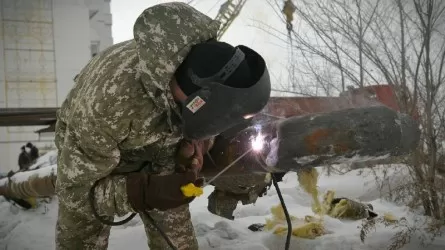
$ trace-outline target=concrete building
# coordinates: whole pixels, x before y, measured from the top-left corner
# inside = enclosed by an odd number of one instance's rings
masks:
[[[94,54],[113,44],[111,29],[112,21],[110,10],[110,0],[0,0],[0,108],[59,108],[73,84],[73,79]],[[39,147],[41,151],[54,148],[53,141],[54,137],[53,133],[43,133],[39,136],[35,131],[44,128],[40,126],[21,126],[19,127],[0,127],[0,172],[6,172],[10,170],[18,170],[18,156],[20,152],[20,147],[30,141]]]

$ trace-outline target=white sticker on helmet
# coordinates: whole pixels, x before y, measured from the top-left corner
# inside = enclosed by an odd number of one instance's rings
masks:
[[[189,110],[193,113],[197,112],[201,107],[205,105],[206,102],[200,97],[198,96],[196,96],[193,100],[189,102],[186,106]]]

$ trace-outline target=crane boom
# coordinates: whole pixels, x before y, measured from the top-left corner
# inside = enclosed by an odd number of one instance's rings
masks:
[[[215,19],[216,20],[220,22],[221,22],[221,26],[218,32],[217,37],[218,39],[222,39],[221,38],[241,11],[244,5],[247,1],[248,0],[227,0],[226,2],[222,4]]]

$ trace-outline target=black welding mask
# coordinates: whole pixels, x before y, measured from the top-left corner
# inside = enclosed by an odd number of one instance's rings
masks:
[[[264,59],[255,51],[245,46],[232,47],[233,53],[230,54],[230,58],[217,72],[210,76],[202,77],[197,74],[192,67],[187,67],[182,69],[183,73],[186,73],[188,79],[196,88],[190,93],[185,93],[188,97],[182,104],[182,118],[183,120],[182,129],[184,137],[188,139],[205,139],[219,134],[245,121],[261,111],[265,106],[270,98],[271,86],[268,70]],[[249,76],[238,78],[234,75]],[[181,78],[177,81],[181,88]],[[232,83],[238,81],[238,83]]]

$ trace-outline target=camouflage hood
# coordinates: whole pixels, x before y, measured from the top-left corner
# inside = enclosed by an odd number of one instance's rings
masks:
[[[170,107],[177,112],[179,112],[174,102],[169,88],[169,84],[175,71],[185,58],[193,45],[203,42],[212,38],[216,38],[220,23],[203,14],[187,4],[175,2],[177,3],[167,3],[156,5],[145,10],[136,20],[133,31],[139,58],[139,71],[143,86],[150,97],[158,108],[168,111],[170,116]]]

